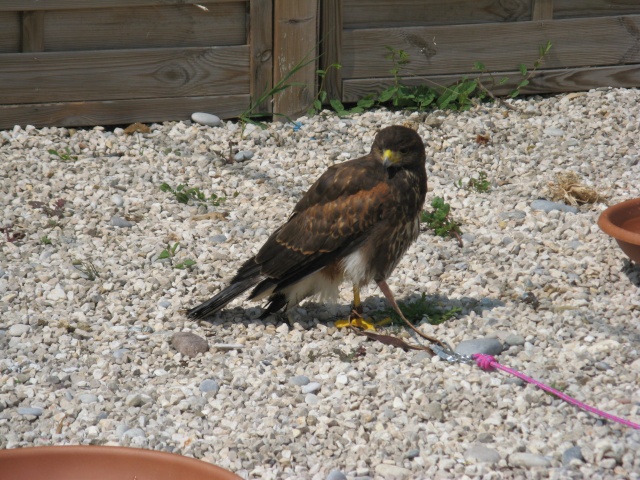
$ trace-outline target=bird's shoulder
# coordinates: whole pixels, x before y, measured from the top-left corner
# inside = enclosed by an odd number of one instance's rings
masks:
[[[320,176],[299,201],[294,209],[294,213],[299,213],[313,206],[333,202],[342,198],[351,196],[363,191],[369,191],[385,181],[385,170],[381,163],[370,154],[359,158],[331,166]]]

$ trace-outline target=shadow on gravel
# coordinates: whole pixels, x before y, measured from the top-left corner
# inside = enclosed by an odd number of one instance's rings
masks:
[[[640,287],[640,264],[635,263],[625,258],[624,265],[622,271],[629,279],[634,286]]]
[[[456,314],[443,323],[455,322],[457,318],[463,317],[474,311],[478,316],[482,316],[482,312],[506,305],[500,300],[486,297],[478,299],[469,297],[450,299],[441,295],[425,295],[423,300],[423,295],[415,293],[403,298],[396,298],[406,316],[412,305],[422,301],[435,310],[444,312],[455,310]],[[347,318],[351,311],[351,304],[322,303],[310,301],[301,304],[294,313],[294,320],[306,329],[311,329],[320,323],[331,327],[335,320]],[[209,318],[200,321],[204,324],[213,326],[241,323],[248,325],[266,325],[270,324],[278,326],[284,323],[288,323],[287,315],[283,313],[272,315],[264,319],[259,318],[264,310],[258,306],[252,306],[247,308],[237,307],[224,310]],[[390,310],[390,306],[384,297],[375,292],[370,296],[363,295],[362,305],[364,310],[363,316],[378,321],[387,316]],[[421,318],[413,319],[409,318],[417,324],[421,323]]]

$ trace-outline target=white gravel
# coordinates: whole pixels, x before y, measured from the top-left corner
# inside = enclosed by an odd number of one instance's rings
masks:
[[[640,267],[630,265],[613,240],[599,230],[595,221],[606,205],[582,206],[577,213],[532,210],[532,201],[549,197],[545,187],[560,172],[572,170],[614,203],[640,195],[640,91],[631,89],[605,90],[512,102],[514,111],[498,105],[483,105],[463,113],[435,112],[424,115],[375,111],[344,120],[330,114],[301,120],[301,129],[274,123],[264,130],[249,126],[244,133],[232,122],[213,127],[184,123],[153,124],[149,135],[104,129],[20,128],[0,132],[1,227],[11,227],[0,253],[0,448],[58,444],[127,445],[175,452],[209,461],[249,478],[620,478],[640,479],[640,432],[598,419],[503,374],[432,359],[423,352],[407,353],[334,328],[333,319],[349,312],[350,288],[345,284],[339,305],[303,304],[293,327],[274,318],[259,322],[259,305],[236,301],[211,324],[190,322],[181,311],[214,294],[287,216],[296,201],[328,165],[364,154],[379,127],[410,122],[426,140],[430,196],[443,196],[462,225],[465,245],[424,232],[388,281],[400,299],[414,299],[424,293],[434,302],[463,308],[459,316],[439,326],[421,328],[455,345],[468,339],[498,338],[506,347],[499,360],[596,407],[640,423]],[[165,181],[175,188],[180,182],[228,198],[221,206],[186,206],[158,188]],[[210,349],[191,358],[176,352],[170,339],[175,332],[192,332],[207,339]],[[493,189],[480,194],[455,185],[485,171]],[[369,314],[386,307],[381,293],[371,287],[365,305]],[[231,156],[242,151],[242,162],[226,164],[230,141],[236,142]],[[162,250],[179,243],[173,259],[158,259]],[[173,268],[188,259],[198,262],[191,270]],[[475,141],[478,134],[491,137],[487,146]],[[67,200],[58,217],[53,202]],[[30,202],[47,203],[50,215]]]

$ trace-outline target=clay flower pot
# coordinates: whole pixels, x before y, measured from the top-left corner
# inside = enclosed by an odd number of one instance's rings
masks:
[[[640,198],[636,198],[613,205],[604,211],[600,216],[598,222],[599,227],[606,233],[615,238],[621,248],[629,257],[633,261],[640,265]]]
[[[133,448],[94,446],[50,446],[48,447],[30,447],[0,451],[0,477],[13,480],[121,480],[125,479],[148,480],[237,480],[241,478],[229,471],[199,460],[169,453]]]

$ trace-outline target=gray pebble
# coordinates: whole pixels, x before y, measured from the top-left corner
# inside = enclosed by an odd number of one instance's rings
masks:
[[[600,362],[596,362],[595,365],[596,369],[603,371],[610,370],[611,368],[611,367],[607,362],[601,361]]]
[[[440,422],[444,420],[444,413],[441,406],[438,402],[430,402],[423,410],[427,417],[427,418],[431,418]]]
[[[467,233],[465,233],[461,235],[461,239],[462,239],[464,244],[467,245],[473,244],[476,238],[473,234]]]
[[[466,340],[459,343],[455,348],[455,353],[463,355],[470,355],[478,353],[493,355],[499,355],[503,350],[503,346],[497,338],[480,338],[476,339]]]
[[[563,466],[567,466],[574,460],[584,461],[584,458],[582,454],[581,448],[578,446],[573,446],[563,452],[562,457],[562,462]]]
[[[44,409],[39,407],[18,407],[16,412],[20,415],[25,415],[38,416],[42,415]]]
[[[404,458],[411,459],[413,459],[419,456],[420,454],[420,450],[416,448],[408,451],[404,456]]]
[[[0,269],[0,278],[4,277],[5,276],[7,272],[1,268]]]
[[[165,309],[169,308],[171,306],[171,302],[165,299],[162,300],[158,302],[158,304],[159,307]]]
[[[111,200],[115,205],[119,207],[123,206],[124,202],[124,200],[122,196],[118,194],[115,194],[111,196]]]
[[[485,443],[492,443],[494,440],[493,434],[492,434],[488,432],[483,432],[479,433],[476,439],[478,442]]]
[[[526,212],[519,210],[515,209],[517,210],[506,211],[508,212],[502,212],[499,216],[501,219],[506,220],[524,220],[526,217]]]
[[[548,128],[544,130],[544,133],[547,135],[551,136],[555,136],[559,137],[564,135],[564,131],[561,129],[551,127],[553,128]]]
[[[121,348],[116,350],[112,352],[112,354],[114,358],[119,359],[123,358],[129,351],[130,350],[125,348]]]
[[[410,360],[412,364],[422,364],[433,356],[430,352],[423,351],[419,351],[412,355],[411,360]]]
[[[218,126],[222,123],[221,119],[217,116],[212,114],[201,112],[196,112],[191,115],[192,121],[202,125],[211,126]]]
[[[126,220],[122,218],[117,216],[112,216],[110,224],[116,227],[123,228],[131,227],[136,224],[134,223]]]
[[[312,393],[319,391],[321,388],[321,384],[317,382],[311,382],[301,387],[301,390],[303,394]]]
[[[289,383],[293,385],[300,386],[304,386],[310,383],[310,379],[307,377],[303,375],[298,375],[289,379]]]
[[[240,162],[248,160],[250,160],[254,155],[253,151],[248,150],[244,150],[236,153],[233,157],[235,161]]]
[[[472,445],[464,454],[465,460],[474,462],[494,464],[499,462],[501,458],[499,453],[495,450],[490,448],[483,445]]]
[[[510,334],[504,340],[507,345],[512,346],[519,346],[524,345],[525,341],[525,339],[522,335],[514,334]]]
[[[579,210],[575,207],[563,204],[564,203],[554,202],[546,200],[537,199],[533,201],[530,205],[531,209],[541,211],[548,213],[552,211],[557,210],[564,212],[573,213],[578,213]]]
[[[517,452],[510,455],[508,461],[509,465],[513,466],[528,467],[551,467],[551,462],[549,458],[539,455],[531,453],[523,452]]]
[[[141,395],[139,394],[130,394],[126,397],[125,401],[125,405],[132,407],[138,407],[142,406],[145,402],[143,400]]]
[[[209,343],[203,338],[190,332],[177,332],[172,335],[171,340],[171,345],[182,354],[188,356],[193,357],[200,353],[206,353],[209,349]]]
[[[318,398],[315,394],[311,393],[310,393],[305,396],[305,403],[312,406],[316,405],[319,403],[319,399]]]
[[[347,480],[347,479],[346,475],[342,472],[338,470],[333,470],[331,471],[330,471],[326,478],[326,480]]]
[[[9,327],[8,331],[8,335],[13,337],[17,337],[21,336],[26,333],[30,330],[30,326],[29,325],[21,324],[16,324]]]
[[[253,158],[254,154],[254,152],[250,150],[243,150],[241,152],[245,160],[249,160]]]
[[[227,239],[227,237],[226,236],[222,234],[217,234],[219,235],[215,235],[208,238],[209,242],[214,243],[222,243],[226,241]]]
[[[81,403],[94,403],[99,400],[98,399],[98,398],[95,394],[89,393],[78,395],[77,398]]]
[[[395,478],[400,479],[411,478],[412,473],[409,469],[395,465],[381,463],[375,466],[375,472],[380,478],[389,479]]]
[[[140,428],[132,428],[127,430],[122,434],[123,438],[132,438],[139,437],[143,438],[146,436],[144,431]]]
[[[206,379],[201,382],[199,388],[200,391],[206,393],[212,392],[214,394],[218,392],[220,387],[217,381],[213,379]]]

